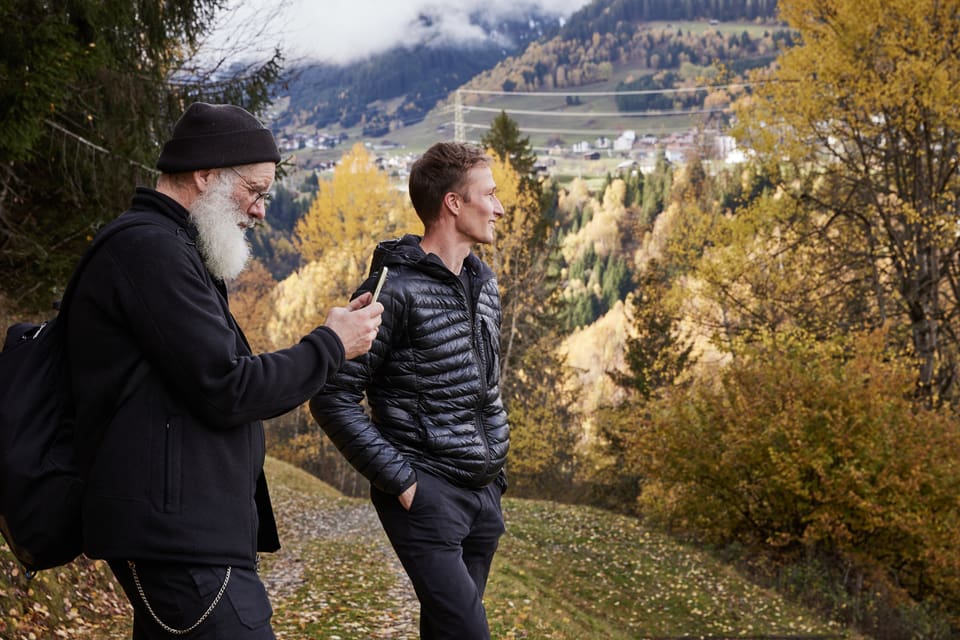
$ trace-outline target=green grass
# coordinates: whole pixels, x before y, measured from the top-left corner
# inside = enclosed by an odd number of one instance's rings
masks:
[[[586,507],[522,500],[505,500],[508,531],[496,558],[486,599],[489,618],[495,637],[568,639],[603,638],[611,640],[656,637],[710,636],[739,637],[772,635],[857,637],[770,592],[759,588],[707,554],[646,529],[633,519]]]
[[[635,519],[592,508],[509,498],[503,500],[507,529],[495,559],[485,599],[493,637],[500,639],[580,639],[631,640],[654,637],[738,637],[789,636],[861,638],[770,591],[759,587],[707,553],[645,528]],[[387,593],[412,595],[406,577],[389,566],[393,556],[379,527],[362,535],[312,541],[298,551],[309,579],[289,598],[275,602],[274,625],[280,638],[415,638],[416,605],[400,603]],[[341,498],[328,502],[327,489],[318,488],[316,507],[328,510],[335,520],[339,510],[365,507],[366,501]]]
[[[365,638],[376,637],[383,612],[390,607],[384,596],[397,580],[396,574],[385,564],[382,555],[370,552],[369,545],[362,542],[315,540],[302,549],[304,556],[310,559],[304,575],[306,583],[298,589],[292,598],[274,604],[273,626],[278,636],[293,638]]]
[[[286,489],[326,498],[337,498],[343,496],[337,490],[304,470],[269,456],[265,459],[264,471],[269,480],[271,487],[275,485],[282,486]]]

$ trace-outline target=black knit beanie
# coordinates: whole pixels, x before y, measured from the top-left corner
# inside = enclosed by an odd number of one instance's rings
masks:
[[[198,102],[190,105],[175,125],[172,138],[166,142],[156,164],[157,168],[165,173],[173,173],[265,162],[279,163],[280,155],[273,134],[267,129],[251,114],[242,108],[231,105],[217,105]]]

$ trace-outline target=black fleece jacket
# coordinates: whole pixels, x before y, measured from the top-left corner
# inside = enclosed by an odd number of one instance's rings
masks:
[[[69,358],[77,410],[77,448],[88,474],[82,505],[85,554],[96,558],[176,561],[254,567],[256,552],[277,550],[279,542],[262,468],[265,453],[263,419],[281,414],[309,400],[344,363],[343,345],[333,332],[320,326],[291,348],[255,356],[229,310],[226,289],[208,272],[196,246],[197,233],[182,205],[151,189],[137,189],[131,208],[111,224],[138,223],[117,232],[96,252],[79,280],[67,318]],[[132,390],[126,388],[131,377],[139,380]]]
[[[469,296],[458,276],[451,273],[437,256],[423,252],[417,236],[408,235],[401,239],[382,242],[375,250],[369,277],[357,292],[372,290],[382,266],[388,266],[389,274],[379,298],[385,308],[378,336],[368,353],[347,363],[309,403],[313,416],[350,463],[380,490],[396,496],[415,482],[417,467],[465,488],[480,488],[496,480],[505,491],[504,467],[509,446],[509,427],[499,388],[501,310],[497,283],[492,271],[471,253],[463,263],[471,282]],[[365,392],[371,412],[368,417],[360,404]]]

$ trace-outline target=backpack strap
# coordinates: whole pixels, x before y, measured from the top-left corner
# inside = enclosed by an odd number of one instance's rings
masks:
[[[126,220],[121,216],[103,228],[94,238],[92,243],[85,251],[73,272],[64,291],[64,295],[60,301],[57,315],[62,317],[69,308],[73,293],[78,285],[81,275],[99,248],[108,240],[119,232],[137,226],[150,226],[152,223],[139,219],[132,218]]]
[[[82,273],[97,251],[101,247],[112,237],[123,230],[138,226],[151,226],[152,223],[141,219],[131,218],[125,219],[121,216],[109,224],[96,235],[91,245],[85,252],[70,278],[59,306],[58,314],[58,322],[62,327],[66,328],[65,318]],[[118,397],[117,408],[129,397],[145,376],[149,367],[145,360],[141,360],[127,381]]]
[[[123,230],[138,226],[150,226],[154,223],[134,218],[125,220],[122,216],[99,232],[81,258],[66,287],[60,303],[57,318],[57,323],[63,333],[63,339],[66,340],[66,319],[74,294],[84,270],[98,250],[112,237]],[[127,380],[114,405],[114,414],[133,393],[146,376],[150,367],[145,359],[141,359]],[[93,434],[92,442],[96,443],[90,450],[89,460],[79,459],[81,470],[80,474],[84,481],[91,467],[99,443],[105,435],[107,425],[112,421],[112,417]]]

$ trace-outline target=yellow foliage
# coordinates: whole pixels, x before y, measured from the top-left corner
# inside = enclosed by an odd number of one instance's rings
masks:
[[[960,444],[955,414],[918,408],[912,398],[913,386],[912,363],[891,357],[884,347],[886,335],[880,331],[822,343],[801,332],[771,334],[741,350],[717,383],[700,383],[689,389],[675,388],[640,414],[629,449],[635,471],[649,479],[640,500],[647,516],[690,527],[721,541],[738,539],[783,548],[804,548],[836,553],[897,572],[894,579],[918,597],[932,584],[947,606],[960,605],[960,558],[956,553],[955,533],[960,521],[960,467],[955,463]]]
[[[783,17],[814,46],[791,49],[782,59],[782,75],[802,81],[791,88],[787,81],[769,89],[795,95],[797,111],[811,117],[808,124],[844,109],[902,119],[897,123],[873,121],[874,127],[885,128],[892,124],[910,130],[931,116],[954,130],[960,125],[960,113],[955,107],[957,81],[960,76],[960,62],[954,44],[958,33],[957,2],[933,0],[883,0],[853,1],[792,0],[779,4]],[[817,74],[814,83],[807,82],[813,69]]]
[[[342,157],[330,182],[321,181],[318,192],[307,214],[298,222],[295,230],[300,251],[306,262],[318,260],[328,251],[342,251],[360,263],[364,263],[377,242],[407,232],[416,232],[422,229],[404,192],[392,183],[388,175],[377,168],[372,157],[362,144],[358,143]]]
[[[755,150],[771,176],[781,176],[783,188],[812,216],[823,216],[817,232],[854,271],[834,276],[840,287],[848,287],[847,301],[863,295],[877,310],[867,322],[896,321],[918,356],[918,382],[931,404],[956,402],[960,395],[956,379],[960,343],[952,326],[960,308],[957,287],[959,246],[956,230],[960,184],[955,152],[960,142],[960,111],[957,107],[957,90],[960,85],[960,59],[955,44],[960,38],[960,3],[954,0],[785,0],[777,4],[790,26],[801,33],[801,43],[780,55],[777,67],[758,76],[753,100],[738,107],[738,135],[746,146]]]
[[[606,371],[623,370],[625,366],[624,353],[629,327],[623,302],[618,301],[605,315],[592,324],[574,332],[565,339],[557,349],[561,357],[577,374],[574,378],[580,400],[577,409],[585,416],[592,415],[599,407],[617,404],[625,398],[625,391],[612,382]]]
[[[267,326],[272,315],[271,296],[277,283],[260,261],[254,260],[230,286],[230,308],[248,340],[254,353],[260,353],[273,350],[277,348],[268,336]]]
[[[273,293],[273,313],[267,327],[267,335],[275,349],[289,345],[323,322],[330,307],[346,305],[350,295],[366,276],[366,269],[362,261],[349,253],[346,248],[331,247],[321,258],[309,263],[278,284]]]
[[[581,178],[578,177],[573,179],[566,189],[560,191],[558,199],[558,208],[569,215],[578,213],[592,198],[587,182]]]
[[[644,234],[641,244],[638,248],[634,257],[635,264],[641,265],[645,264],[650,260],[655,260],[664,263],[665,249],[669,235],[675,225],[674,221],[679,215],[680,204],[672,201],[654,221],[651,229]]]
[[[537,323],[537,316],[544,308],[542,286],[546,277],[545,256],[548,251],[549,230],[544,225],[537,190],[526,188],[521,177],[506,159],[501,159],[491,150],[488,154],[492,159],[491,168],[497,188],[497,195],[504,208],[504,215],[496,222],[496,238],[493,245],[477,247],[478,253],[492,268],[497,277],[501,297],[502,317],[501,341],[503,346],[501,362],[501,380],[509,383],[510,368],[515,360],[515,344],[523,340],[533,341],[536,332],[530,328]]]
[[[586,251],[588,247],[592,247],[598,257],[605,257],[620,249],[621,223],[624,219],[626,211],[623,203],[626,187],[623,179],[616,179],[611,182],[604,194],[602,204],[594,213],[590,221],[577,232],[564,238],[562,249],[565,260],[571,264]],[[574,203],[581,199],[576,196],[568,196]]]
[[[514,289],[519,286],[529,288],[530,282],[525,282],[534,263],[533,257],[537,247],[531,244],[537,232],[537,226],[540,222],[540,204],[535,193],[529,190],[522,189],[521,176],[513,169],[508,160],[499,158],[494,152],[490,152],[492,173],[497,187],[496,194],[504,208],[505,214],[496,224],[496,239],[493,247],[485,249],[484,254],[497,276],[503,293],[508,293],[502,289]]]
[[[321,182],[318,193],[307,214],[298,222],[295,230],[298,246],[307,264],[280,284],[274,294],[274,313],[267,329],[268,338],[278,347],[285,345],[321,323],[331,307],[344,305],[366,276],[372,254],[378,242],[407,233],[421,232],[422,228],[404,191],[392,183],[388,175],[377,168],[372,157],[359,142],[342,158],[329,182]]]

